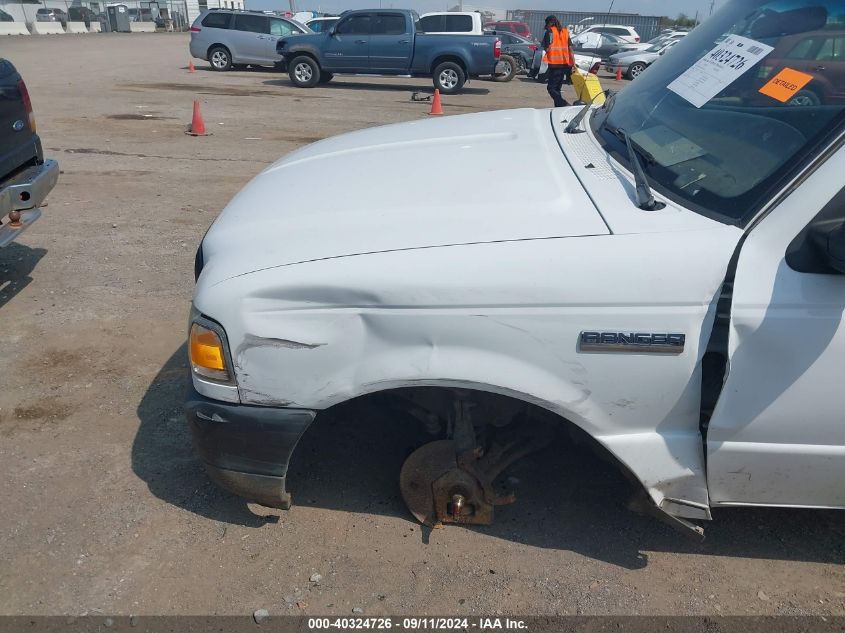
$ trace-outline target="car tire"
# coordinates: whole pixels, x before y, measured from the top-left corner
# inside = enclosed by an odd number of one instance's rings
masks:
[[[335,76],[331,73],[326,72],[322,72],[320,76],[319,83],[322,84],[326,84],[330,82],[333,78]]]
[[[503,74],[494,74],[492,78],[497,82],[508,82],[512,80],[516,74],[517,64],[515,59],[509,55],[501,55],[497,63],[497,68],[501,67],[503,70]]]
[[[302,55],[293,59],[288,66],[288,71],[291,82],[297,87],[306,88],[311,88],[317,85],[321,79],[321,71],[318,63],[311,57]]]
[[[212,69],[219,72],[228,71],[232,69],[232,59],[229,50],[223,46],[213,46],[208,53],[208,60]]]
[[[636,62],[631,64],[626,74],[627,79],[632,80],[639,76],[647,67],[647,65],[641,62]]]
[[[435,88],[439,90],[442,94],[454,94],[460,91],[466,81],[466,76],[461,66],[455,62],[447,61],[436,66],[433,73],[433,83]]]
[[[795,106],[820,106],[822,102],[821,99],[817,93],[811,89],[802,89],[795,94],[787,103],[788,105]]]

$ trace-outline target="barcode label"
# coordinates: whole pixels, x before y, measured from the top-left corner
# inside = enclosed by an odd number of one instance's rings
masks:
[[[773,50],[772,46],[741,36],[729,35],[670,84],[668,88],[697,107],[701,107],[716,96]]]

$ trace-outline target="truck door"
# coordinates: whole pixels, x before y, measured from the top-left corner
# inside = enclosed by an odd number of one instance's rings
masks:
[[[371,25],[369,51],[369,66],[375,72],[398,73],[409,69],[412,55],[412,35],[409,22],[405,15],[400,13],[380,13],[375,14]]]
[[[343,72],[369,72],[369,51],[371,14],[365,14],[357,13],[340,20],[332,35],[328,37],[324,51],[324,66],[328,69]]]
[[[841,149],[765,218],[751,230],[741,250],[734,282],[731,315],[728,374],[707,432],[707,461],[709,493],[712,505],[771,505],[845,508],[845,323],[845,275],[831,267],[821,254],[823,242],[830,248],[845,248],[845,231],[835,231],[845,225],[845,189],[841,190],[845,151]],[[840,268],[845,271],[845,250]]]

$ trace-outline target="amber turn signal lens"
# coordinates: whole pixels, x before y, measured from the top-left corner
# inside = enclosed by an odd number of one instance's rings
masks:
[[[228,380],[229,376],[226,365],[225,353],[221,339],[217,333],[201,325],[195,323],[191,325],[190,336],[190,359],[194,372],[202,376],[218,380]]]

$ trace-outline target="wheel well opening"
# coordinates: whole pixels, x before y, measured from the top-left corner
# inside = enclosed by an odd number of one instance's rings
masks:
[[[504,522],[519,520],[524,514],[560,514],[561,520],[576,507],[582,522],[600,521],[607,513],[619,512],[619,522],[629,520],[626,504],[634,496],[642,496],[643,488],[623,464],[586,432],[568,420],[541,407],[507,396],[478,390],[441,387],[414,387],[393,389],[361,396],[320,412],[294,452],[288,472],[289,488],[297,498],[315,506],[412,518],[397,488],[401,467],[415,451],[431,443],[455,437],[455,410],[460,402],[469,403],[477,442],[487,450],[496,441],[527,429],[527,435],[551,431],[550,441],[508,465],[495,479],[497,492],[515,494],[516,504],[496,507]]]
[[[286,53],[284,57],[288,63],[292,62],[295,58],[300,57],[305,57],[309,58],[320,67],[320,64],[316,57],[312,53],[303,51],[294,52]]]
[[[207,56],[210,56],[212,51],[216,48],[222,48],[227,51],[231,58],[231,52],[229,48],[223,44],[219,43],[215,43],[211,45],[210,45],[207,50]]]
[[[467,70],[463,60],[459,57],[451,55],[442,55],[434,60],[431,66],[431,72],[433,73],[437,66],[445,62],[451,62],[455,63],[460,66],[465,75],[467,74]]]

